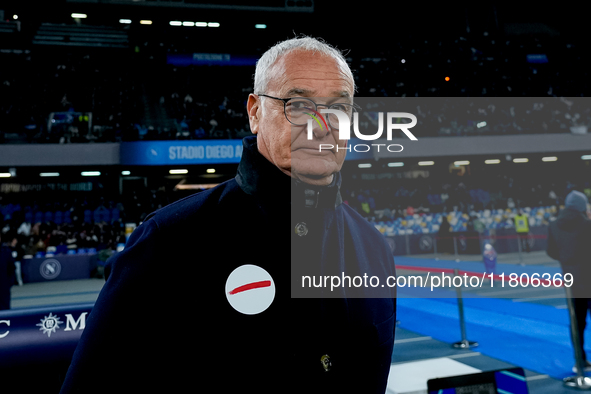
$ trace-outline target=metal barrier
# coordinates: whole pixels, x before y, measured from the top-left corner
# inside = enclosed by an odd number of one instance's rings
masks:
[[[572,299],[572,292],[569,287],[565,287],[569,313],[571,334],[571,338],[575,356],[576,375],[571,377],[563,378],[563,384],[565,387],[574,388],[581,390],[591,390],[591,378],[585,377],[584,373],[585,369],[585,364],[580,343],[580,338],[581,334],[578,329],[577,320]]]
[[[459,316],[459,320],[461,332],[461,341],[453,343],[452,346],[459,349],[466,349],[478,346],[478,342],[469,341],[467,340],[465,324],[462,291],[460,286],[456,287]],[[454,275],[459,277],[459,270],[454,268]]]

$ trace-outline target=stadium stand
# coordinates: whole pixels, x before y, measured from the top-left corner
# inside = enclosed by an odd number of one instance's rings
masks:
[[[182,66],[167,64],[167,55],[190,52],[192,36],[175,35],[169,38],[154,38],[146,42],[138,42],[137,32],[113,27],[41,24],[32,40],[33,49],[1,54],[2,96],[6,102],[0,104],[0,143],[29,142],[114,142],[136,140],[241,138],[249,133],[247,120],[244,114],[245,98],[250,91],[251,67],[232,66],[229,73],[227,67],[207,65]],[[462,117],[450,119],[445,116],[454,108],[441,108],[438,113],[417,111],[424,136],[456,136],[543,133],[586,132],[591,122],[590,110],[566,99],[548,101],[543,97],[580,97],[586,89],[587,71],[578,65],[582,55],[569,38],[553,37],[510,36],[489,32],[485,35],[447,36],[427,40],[418,36],[407,35],[378,53],[351,53],[348,58],[354,73],[360,97],[500,97],[539,97],[531,108],[501,107],[492,104],[473,109]],[[92,127],[86,130],[73,120],[59,126],[50,124],[50,113],[71,111],[92,113]],[[125,52],[116,64],[93,50],[100,48],[124,48],[131,42],[136,45],[133,53]],[[75,45],[78,51],[64,56],[59,51],[64,44]],[[576,65],[565,75],[559,72],[565,63]],[[223,79],[231,89],[220,91],[215,85]],[[554,106],[547,117],[536,116],[549,105]],[[448,70],[453,77],[443,84],[440,75]],[[57,49],[53,60],[47,57]],[[30,109],[24,114],[22,108]]]
[[[85,26],[62,24],[42,23],[33,39],[33,44],[40,45],[52,45],[81,46],[88,47],[90,46],[116,48],[128,48],[128,39],[125,31],[108,26]]]
[[[81,144],[90,147],[172,141],[200,144],[218,140],[238,140],[251,134],[245,108],[247,96],[252,92],[253,63],[270,44],[287,37],[270,30],[267,38],[246,43],[234,30],[213,40],[214,32],[170,26],[146,28],[135,22],[129,25],[112,21],[79,21],[50,17],[34,21],[0,21],[0,144],[8,150],[30,146],[80,149]],[[585,35],[574,35],[506,23],[504,29],[483,25],[422,33],[412,29],[401,29],[370,46],[366,34],[345,55],[354,73],[358,97],[421,98],[433,97],[474,98],[475,105],[459,114],[452,101],[434,109],[415,108],[422,138],[451,140],[462,137],[494,136],[493,140],[545,134],[557,136],[586,134],[591,124],[591,108],[579,99],[589,92],[589,57]],[[471,271],[482,262],[481,249],[460,245],[458,239],[508,239],[495,245],[500,258],[516,260],[517,246],[514,218],[520,208],[525,214],[537,247],[525,258],[519,248],[519,263],[544,264],[544,271],[559,272],[558,263],[543,257],[547,230],[571,190],[581,190],[591,199],[590,162],[566,150],[552,170],[536,165],[514,168],[509,157],[493,170],[478,169],[475,161],[461,177],[451,163],[439,161],[432,171],[423,171],[407,160],[403,168],[386,168],[387,159],[374,160],[372,170],[358,170],[356,160],[344,163],[342,196],[345,203],[354,208],[388,238],[398,265],[402,265],[401,276],[415,268],[451,270],[457,267]],[[130,170],[116,156],[91,191],[56,192],[45,185],[78,183],[83,164],[66,162],[59,181],[46,180],[39,173],[53,164],[25,167],[2,164],[0,174],[12,176],[0,181],[0,220],[1,242],[12,243],[18,260],[26,256],[30,271],[39,274],[39,265],[46,257],[97,256],[102,262],[122,248],[129,234],[125,225],[138,225],[149,213],[191,194],[235,176],[235,162],[228,162],[224,171],[209,165],[158,165],[149,161],[161,154],[155,147],[143,161]],[[467,360],[476,355],[475,369],[509,368],[509,363],[525,366],[529,387],[537,393],[559,393],[560,379],[571,371],[572,361],[564,296],[523,302],[529,296],[518,293],[516,304],[495,297],[491,283],[490,311],[472,299],[467,305],[469,335],[480,340],[482,354],[465,350],[453,356]],[[451,354],[448,344],[457,339],[456,297],[432,307],[428,300],[399,297],[401,327],[397,327],[393,371],[416,359]],[[33,366],[19,347],[5,359],[2,371],[10,376],[12,367],[22,382],[33,370],[38,382],[28,383],[37,390],[57,391],[80,333],[73,334],[58,366],[57,354],[20,343],[44,360]],[[53,282],[55,294],[29,295],[27,285],[18,287],[14,316],[27,315],[27,308],[39,301],[61,314],[69,326],[92,308],[92,302],[81,306],[73,302],[94,301],[101,287],[72,290],[66,300],[53,297],[66,291],[63,283]],[[512,337],[497,329],[503,323],[525,336],[530,323],[522,325],[524,316],[543,331],[531,330],[541,339],[523,352]],[[183,65],[174,63],[173,56],[202,58],[232,56],[248,65],[221,65],[212,60]],[[499,101],[498,97],[531,98],[527,107]],[[445,234],[440,231],[447,221],[456,248],[445,249]],[[183,167],[196,177],[169,176],[169,169]],[[1,325],[0,335],[24,327],[14,320],[11,326]],[[243,236],[242,231],[229,223],[225,237]],[[377,124],[368,110],[364,120],[371,128]],[[464,253],[479,261],[452,261]],[[558,349],[546,346],[551,339],[561,343]],[[127,184],[123,172],[138,177]],[[30,185],[44,185],[41,191],[27,190]],[[417,374],[397,372],[390,375],[413,377]],[[45,313],[35,317],[35,324],[47,318]],[[186,179],[187,190],[176,190]],[[169,272],[166,280],[173,280],[177,272]],[[447,262],[442,253],[455,254]],[[431,254],[421,261],[414,255]],[[546,349],[542,358],[537,349]]]

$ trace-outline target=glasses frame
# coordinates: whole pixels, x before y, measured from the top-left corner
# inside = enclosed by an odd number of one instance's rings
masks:
[[[263,97],[267,97],[273,99],[282,101],[284,106],[284,115],[286,119],[290,123],[296,126],[303,126],[307,124],[307,123],[302,124],[298,124],[294,123],[288,118],[286,110],[287,103],[291,100],[298,99],[303,99],[309,101],[314,104],[314,110],[318,113],[318,107],[321,106],[325,107],[329,109],[333,106],[340,105],[348,105],[352,107],[354,112],[358,113],[363,109],[359,105],[352,103],[353,104],[345,103],[335,103],[330,105],[324,104],[318,104],[309,98],[305,97],[300,97],[280,98],[271,96],[264,94],[257,94],[258,96]],[[330,120],[327,116],[327,121],[328,125],[330,125],[331,129],[336,129],[330,122]]]

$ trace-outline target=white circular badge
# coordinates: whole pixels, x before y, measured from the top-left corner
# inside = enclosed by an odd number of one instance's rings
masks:
[[[239,312],[244,314],[251,315],[258,314],[264,311],[270,306],[274,299],[275,293],[275,285],[273,279],[267,271],[260,267],[249,264],[245,264],[233,270],[226,281],[225,292],[228,301],[233,308]]]

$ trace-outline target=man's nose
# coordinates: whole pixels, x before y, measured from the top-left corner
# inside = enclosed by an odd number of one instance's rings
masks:
[[[308,139],[314,139],[312,138],[321,139],[327,136],[330,132],[328,124],[325,118],[321,114],[317,114],[307,120],[307,125]]]

